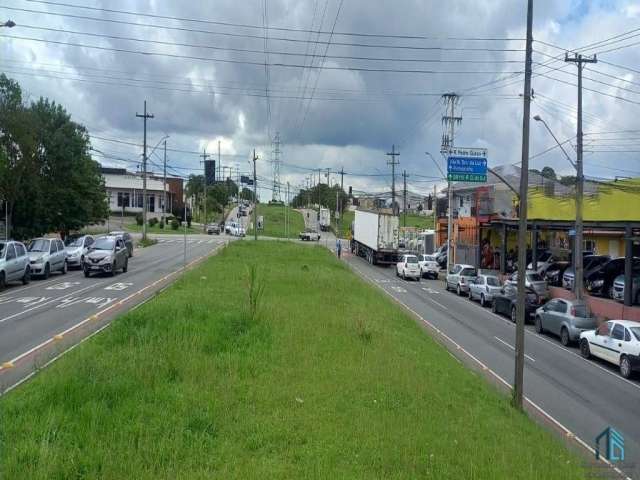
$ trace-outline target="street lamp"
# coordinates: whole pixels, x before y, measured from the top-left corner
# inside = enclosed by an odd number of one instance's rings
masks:
[[[0,27],[4,27],[11,28],[15,26],[16,26],[15,22],[11,21],[13,20],[9,20],[0,25]]]
[[[576,208],[575,234],[574,239],[574,257],[573,261],[574,267],[574,292],[577,300],[582,299],[583,276],[583,203],[582,187],[584,179],[582,173],[581,166],[573,162],[562,145],[544,120],[538,114],[532,118],[537,121],[543,124],[561,149],[567,159],[577,172],[576,183],[576,196],[575,200]]]

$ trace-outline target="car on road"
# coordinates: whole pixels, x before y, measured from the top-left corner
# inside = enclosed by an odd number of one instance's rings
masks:
[[[74,267],[81,268],[84,257],[93,243],[94,243],[94,237],[90,235],[71,235],[66,238],[64,242],[67,255],[67,263],[69,268]]]
[[[528,270],[526,273],[525,287],[533,289],[543,302],[550,298],[550,294],[547,283],[541,275],[534,271]],[[518,272],[516,271],[507,279],[506,283],[517,286],[518,276]]]
[[[225,233],[229,235],[236,236],[245,236],[246,232],[244,228],[240,223],[233,221],[226,223],[225,226]]]
[[[445,279],[445,289],[447,290],[454,289],[458,295],[469,292],[469,282],[477,277],[477,271],[475,267],[471,265],[457,264],[452,267],[452,270],[447,275]]]
[[[419,282],[422,275],[421,269],[417,255],[408,255],[402,255],[396,265],[396,275],[406,280],[409,278],[412,278]]]
[[[505,315],[509,316],[515,324],[516,320],[517,287],[511,284],[505,284],[501,291],[494,295],[492,306],[493,313]],[[526,311],[525,321],[531,317],[539,306],[541,301],[537,293],[531,288],[525,288],[525,313]]]
[[[47,279],[52,272],[60,271],[62,274],[66,274],[68,269],[67,254],[64,244],[61,240],[53,238],[36,238],[31,241],[28,248],[28,254],[30,261],[30,270],[32,276],[40,276]]]
[[[630,378],[634,371],[640,371],[640,323],[622,320],[610,320],[600,325],[597,329],[580,333],[580,353],[584,358],[597,357],[619,367],[621,375],[625,378]]]
[[[613,295],[613,299],[617,301],[624,302],[625,284],[625,279],[624,275],[619,275],[614,281]],[[640,272],[636,271],[632,273],[632,286],[631,297],[632,303],[640,304]]]
[[[306,228],[304,231],[299,233],[299,239],[303,241],[319,241],[320,239],[320,234],[315,230],[310,228]]]
[[[494,275],[480,274],[474,279],[470,280],[469,287],[469,299],[472,300],[478,299],[482,307],[489,305],[493,302],[494,295],[498,294],[502,289],[501,283],[498,277]]]
[[[419,254],[418,259],[422,277],[425,278],[430,278],[437,279],[440,271],[440,267],[436,259],[435,255]]]
[[[216,224],[218,223],[214,223],[212,224],[208,224],[206,227],[206,233],[210,235],[214,234],[219,235],[220,235],[221,231],[220,225]]]
[[[132,257],[134,248],[133,239],[131,235],[127,232],[121,231],[114,231],[107,234],[110,236],[122,237],[128,253],[128,257]]]
[[[577,300],[567,300],[558,298],[554,298],[541,307],[536,310],[535,319],[535,329],[537,333],[541,334],[545,332],[549,332],[560,337],[562,345],[567,346],[574,342],[579,341],[581,332],[597,328],[597,320],[590,312],[586,302]]]
[[[566,269],[570,267],[570,263],[567,261],[557,261],[550,264],[547,268],[544,274],[544,278],[549,286],[562,286],[563,275]]]
[[[119,270],[126,274],[128,267],[129,254],[124,239],[120,236],[110,236],[98,237],[85,257],[82,267],[85,277],[89,277],[93,273],[106,273],[112,276]]]
[[[26,247],[21,242],[13,241],[0,241],[0,291],[10,282],[19,281],[26,285],[30,280],[30,269],[29,258]]]
[[[611,260],[611,257],[607,255],[585,255],[583,258],[583,268],[584,274],[583,278],[586,279],[589,274]],[[563,274],[562,281],[562,286],[569,290],[573,290],[573,284],[575,276],[574,266],[570,265]]]

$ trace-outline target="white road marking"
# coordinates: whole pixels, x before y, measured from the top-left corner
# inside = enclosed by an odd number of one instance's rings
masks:
[[[63,290],[74,287],[80,285],[81,282],[62,282],[50,286],[45,289],[48,290]]]
[[[428,299],[432,302],[437,305],[444,310],[448,310],[448,308],[442,304],[432,299]]]
[[[510,344],[496,336],[494,336],[495,339],[515,352],[515,347],[511,346]],[[524,356],[530,360],[530,361],[535,362],[535,358],[534,360],[532,357],[525,353]]]
[[[127,282],[119,282],[108,286],[103,289],[106,290],[111,290],[120,291],[124,290],[133,285],[133,283]]]
[[[398,293],[407,293],[407,290],[401,287],[397,286],[391,286],[391,289]]]
[[[431,287],[422,287],[422,290],[425,291],[430,294],[440,294],[440,292],[430,288]]]

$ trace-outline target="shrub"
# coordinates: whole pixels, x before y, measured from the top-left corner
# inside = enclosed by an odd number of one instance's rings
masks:
[[[153,217],[148,220],[148,225],[151,227],[156,226],[154,225],[158,224],[158,219],[154,217]]]
[[[138,212],[140,213],[136,213],[135,217],[136,223],[138,226],[142,226],[143,224],[143,217],[142,213]]]
[[[164,219],[159,222],[159,227],[160,229],[164,229],[165,225]]]
[[[180,225],[177,219],[175,218],[173,218],[171,222],[171,228],[174,230],[178,230],[178,229]]]

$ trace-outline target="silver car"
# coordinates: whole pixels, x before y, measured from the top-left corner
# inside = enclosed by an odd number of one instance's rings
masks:
[[[2,290],[8,282],[21,281],[24,285],[30,282],[30,272],[29,259],[25,247],[22,243],[14,241],[0,241],[0,290]]]
[[[59,271],[63,274],[67,273],[68,266],[67,259],[67,253],[64,245],[61,240],[52,238],[38,238],[31,241],[28,248],[28,253],[30,261],[30,265],[31,275],[37,275],[47,279],[52,272]]]
[[[127,273],[129,254],[125,242],[121,236],[103,236],[96,239],[90,250],[86,255],[82,266],[85,277],[89,277],[93,273],[106,273],[112,276],[116,274],[117,271],[121,269],[123,273]]]
[[[502,286],[497,276],[481,274],[474,279],[470,280],[469,287],[469,296],[470,300],[478,299],[483,307],[492,303],[494,295],[495,295],[501,292]]]
[[[75,236],[70,236],[65,239],[65,243],[67,254],[67,261],[68,267],[76,267],[81,268],[85,256],[94,242],[94,238],[90,235],[73,235]]]
[[[567,346],[573,342],[579,341],[581,333],[588,330],[594,330],[597,326],[597,321],[591,314],[585,301],[568,300],[556,298],[551,300],[545,305],[537,309],[535,315],[535,328],[538,333],[543,333],[547,331],[560,337],[562,345]]]
[[[533,289],[543,303],[550,298],[550,294],[547,283],[541,275],[534,271],[528,270],[526,272],[525,287]],[[508,283],[517,287],[518,272],[514,272],[505,283]]]
[[[624,302],[625,282],[625,275],[620,275],[614,280],[613,289],[613,299],[620,302]],[[631,295],[632,303],[640,304],[640,276],[638,272],[633,272],[632,277],[632,290]]]
[[[471,280],[477,278],[477,271],[475,267],[471,265],[460,264],[456,264],[447,275],[445,281],[445,290],[454,289],[458,295],[469,292],[469,285]]]

